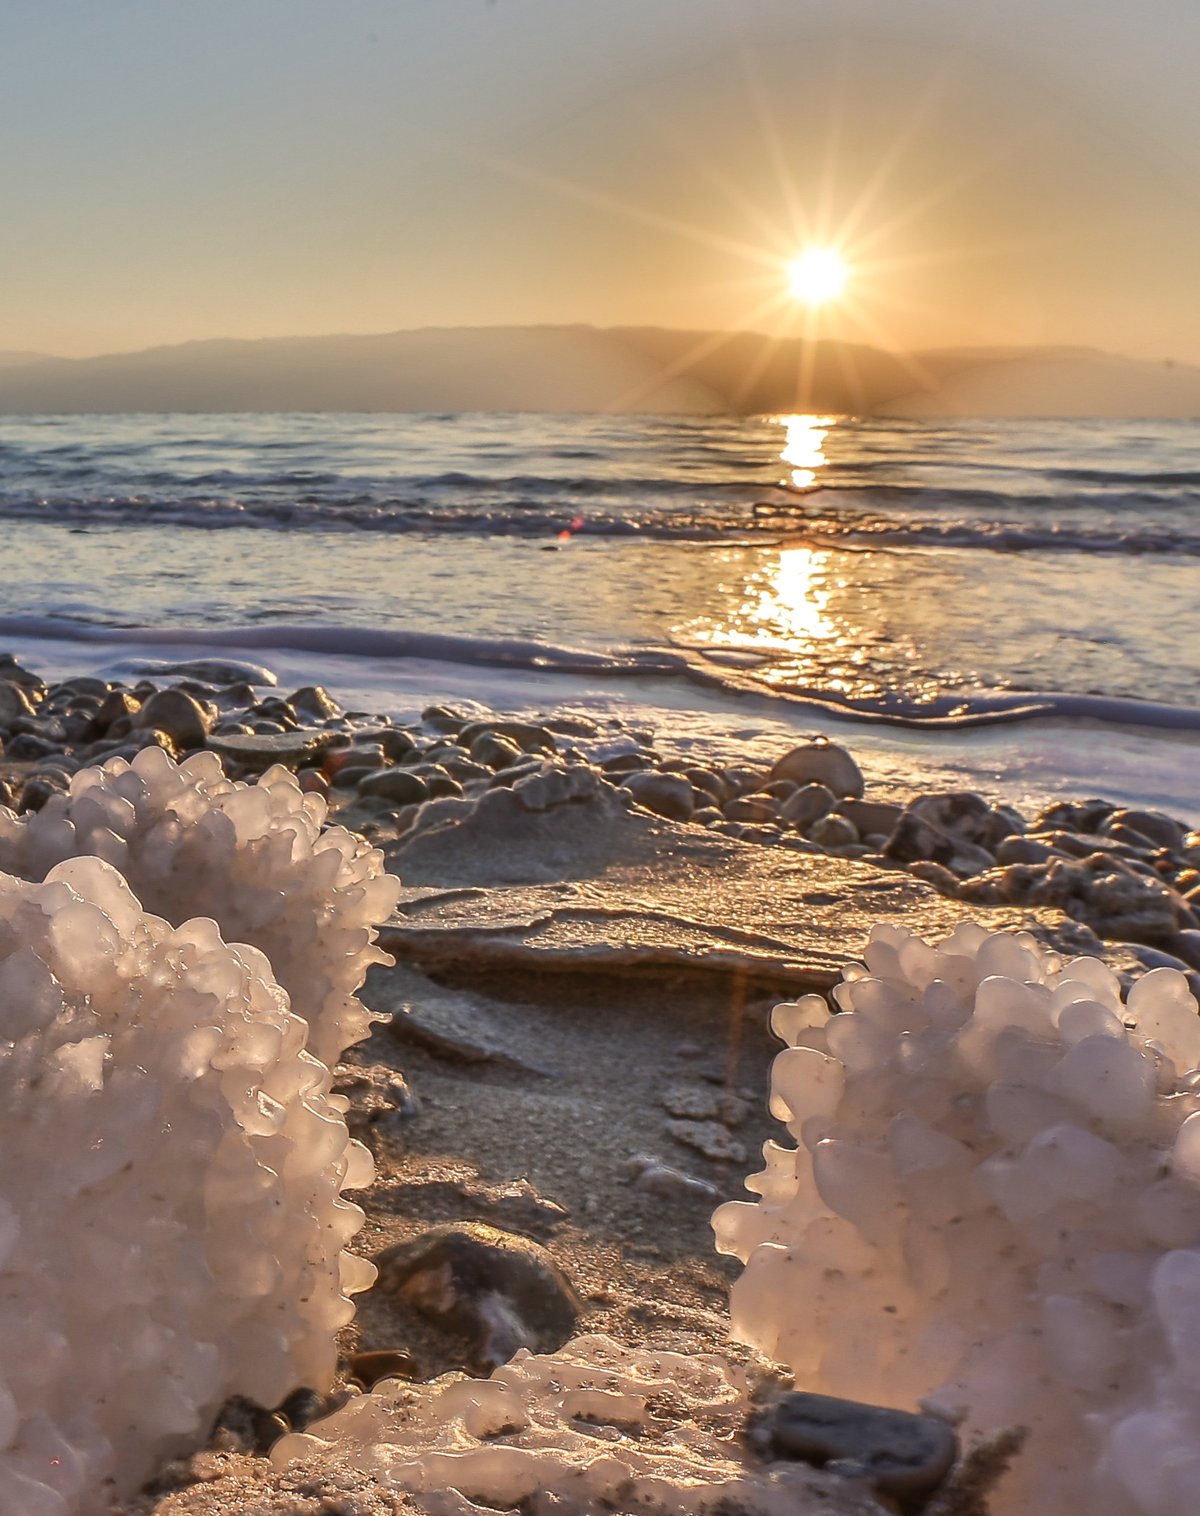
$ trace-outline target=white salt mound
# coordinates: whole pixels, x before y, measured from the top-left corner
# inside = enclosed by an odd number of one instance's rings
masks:
[[[787,1045],[773,1065],[771,1104],[798,1146],[765,1145],[766,1169],[747,1182],[761,1201],[723,1205],[714,1218],[719,1248],[747,1263],[731,1297],[733,1334],[791,1367],[799,1387],[901,1407],[929,1399],[963,1417],[968,1435],[1024,1424],[1032,1436],[994,1498],[997,1516],[1184,1516],[1200,1488],[1200,1073],[1200,1016],[1182,974],[1161,968],[1140,979],[1124,1004],[1114,976],[1095,958],[1065,962],[1030,939],[964,925],[935,947],[896,927],[876,928],[862,966],[849,969],[835,995],[842,1012],[832,1018],[819,996],[776,1007],[772,1025]]]
[[[325,1067],[304,1050],[306,1033],[260,951],[224,943],[212,921],[192,920],[176,928],[145,912],[115,869],[93,857],[52,865],[54,849],[97,843],[106,815],[111,852],[136,861],[142,880],[196,854],[185,840],[190,826],[224,849],[225,880],[246,878],[240,862],[265,837],[276,786],[229,814],[202,792],[194,772],[174,789],[179,804],[192,807],[176,827],[166,791],[174,776],[150,764],[81,780],[68,809],[20,838],[48,875],[39,886],[0,873],[0,1118],[0,1516],[97,1516],[138,1485],[164,1457],[197,1444],[224,1398],[238,1391],[271,1406],[296,1384],[328,1385],[335,1367],[334,1332],[353,1315],[348,1296],[372,1282],[374,1267],[342,1251],[363,1217],[339,1192],[371,1181],[371,1158],[348,1134]],[[315,852],[298,824],[289,857],[327,858],[330,878],[343,852]]]
[[[0,870],[39,881],[60,861],[81,855],[100,857],[120,871],[145,908],[177,925],[198,916],[214,919],[226,941],[249,943],[265,953],[296,1014],[308,1023],[308,1051],[330,1067],[369,1030],[370,1016],[355,996],[371,963],[388,960],[374,945],[374,926],[388,916],[398,900],[399,882],[384,873],[382,855],[341,826],[321,830],[328,809],[322,797],[302,793],[294,774],[277,765],[250,785],[226,779],[218,756],[202,751],[178,765],[159,748],[149,747],[129,762],[118,758],[74,774],[67,794],[53,796],[39,812],[18,818],[0,806]]]
[[[715,1355],[685,1355],[627,1348],[602,1335],[576,1338],[556,1354],[536,1356],[523,1349],[485,1380],[454,1377],[415,1387],[393,1380],[352,1401],[307,1433],[289,1436],[276,1443],[271,1459],[280,1470],[297,1458],[323,1475],[348,1467],[367,1471],[374,1487],[412,1497],[407,1506],[437,1516],[485,1516],[518,1506],[530,1516],[596,1516],[614,1511],[676,1515],[725,1509],[753,1516],[885,1516],[884,1508],[862,1489],[803,1465],[781,1464],[769,1469],[751,1467],[742,1454],[740,1439],[748,1403],[748,1387],[740,1371]]]

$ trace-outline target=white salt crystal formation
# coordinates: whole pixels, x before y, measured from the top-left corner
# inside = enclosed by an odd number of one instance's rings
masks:
[[[80,858],[56,865],[39,886],[0,874],[0,1482],[0,1516],[93,1516],[136,1487],[163,1457],[199,1441],[219,1404],[234,1391],[272,1405],[297,1384],[328,1386],[335,1367],[334,1333],[353,1315],[348,1296],[372,1282],[373,1266],[341,1250],[361,1225],[362,1213],[339,1193],[369,1183],[373,1166],[365,1149],[350,1139],[326,1069],[305,1051],[305,1028],[255,948],[226,946],[210,920],[174,927],[144,912],[117,871],[97,858]]]
[[[1064,962],[1031,939],[964,925],[935,948],[896,927],[876,928],[863,966],[847,969],[833,1018],[819,996],[776,1007],[772,1026],[788,1045],[772,1066],[771,1109],[786,1124],[797,1148],[766,1144],[766,1169],[747,1182],[761,1201],[723,1205],[713,1218],[720,1248],[747,1263],[732,1292],[732,1332],[793,1369],[798,1387],[902,1407],[926,1398],[964,1417],[967,1434],[1023,1425],[1032,1431],[1025,1450],[995,1496],[995,1512],[1037,1516],[1178,1516],[1194,1507],[1200,1484],[1200,1073],[1200,1017],[1183,975],[1161,968],[1140,979],[1123,1005],[1116,978],[1095,958]]]
[[[751,1516],[885,1516],[884,1509],[862,1488],[798,1463],[755,1468],[747,1461],[740,1438],[748,1406],[748,1387],[742,1373],[719,1357],[626,1348],[600,1335],[576,1338],[555,1354],[536,1356],[523,1349],[485,1380],[452,1377],[417,1387],[392,1380],[355,1399],[305,1433],[282,1438],[272,1450],[272,1461],[282,1470],[294,1459],[308,1460],[316,1478],[347,1467],[367,1471],[373,1487],[409,1497],[405,1507],[440,1516],[488,1516],[517,1507],[530,1516],[599,1516],[616,1511],[678,1515],[727,1509]]]
[[[74,774],[67,794],[53,796],[40,811],[19,818],[0,806],[0,870],[37,881],[63,859],[85,855],[100,857],[119,870],[145,908],[177,925],[198,916],[216,921],[226,942],[247,942],[265,953],[296,1014],[308,1022],[308,1051],[330,1067],[369,1030],[370,1017],[355,995],[371,963],[387,960],[374,944],[374,925],[390,913],[398,899],[399,882],[384,873],[382,855],[342,827],[322,828],[328,807],[321,797],[301,792],[294,774],[277,765],[250,785],[226,779],[217,755],[201,751],[178,765],[159,748],[149,747],[129,761],[117,758]]]

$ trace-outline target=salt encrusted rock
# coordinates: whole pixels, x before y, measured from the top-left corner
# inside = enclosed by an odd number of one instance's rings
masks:
[[[0,809],[0,869],[34,881],[65,858],[93,854],[118,868],[146,909],[176,924],[200,915],[213,919],[227,941],[248,943],[266,954],[296,1013],[308,1023],[308,1048],[323,1063],[332,1067],[346,1047],[366,1035],[371,1019],[355,995],[370,964],[387,960],[374,946],[374,925],[389,915],[399,895],[399,882],[384,873],[382,855],[339,826],[321,830],[328,808],[320,795],[303,794],[293,774],[276,766],[251,786],[226,779],[216,754],[198,753],[179,766],[157,748],[147,748],[129,762],[119,758],[74,774],[67,794],[51,796],[36,815],[17,817]]]
[[[863,1487],[804,1465],[784,1462],[765,1468],[744,1451],[741,1435],[750,1389],[746,1374],[716,1356],[625,1348],[603,1336],[576,1338],[559,1353],[535,1357],[523,1351],[485,1380],[447,1378],[415,1387],[393,1380],[354,1400],[307,1432],[282,1438],[272,1449],[271,1460],[282,1471],[294,1459],[311,1459],[313,1470],[360,1469],[388,1491],[409,1496],[415,1510],[452,1516],[516,1509],[580,1516],[607,1511],[637,1512],[644,1516],[692,1516],[729,1510],[749,1516],[884,1516],[884,1510]]]
[[[58,863],[38,886],[0,874],[0,1244],[4,1279],[0,1297],[0,1511],[5,1516],[99,1516],[140,1483],[160,1459],[198,1443],[222,1400],[236,1392],[272,1406],[299,1383],[327,1387],[335,1370],[335,1333],[353,1314],[347,1296],[371,1283],[372,1265],[341,1251],[363,1218],[339,1193],[370,1182],[370,1156],[348,1137],[340,1105],[329,1097],[329,1073],[304,1050],[305,1031],[257,950],[225,945],[211,921],[190,921],[176,929],[145,913],[115,869],[93,857]]]
[[[799,1146],[765,1145],[766,1170],[747,1183],[761,1203],[726,1205],[714,1217],[720,1248],[748,1262],[732,1293],[733,1332],[789,1366],[812,1391],[904,1406],[926,1399],[964,1418],[967,1435],[1022,1425],[1031,1428],[1030,1442],[991,1507],[998,1516],[1175,1516],[1191,1508],[1200,1474],[1200,1112],[1200,1014],[1182,973],[1158,968],[1136,983],[1124,1005],[1116,978],[1095,958],[1063,961],[1031,940],[965,925],[934,947],[895,927],[876,928],[863,967],[852,967],[835,993],[840,1016],[815,995],[775,1009],[772,1026],[788,1044],[773,1067],[771,1105]]]
[[[1148,943],[1168,942],[1176,931],[1193,927],[1192,914],[1182,896],[1154,876],[1132,872],[1104,853],[1097,853],[1076,861],[1055,857],[1045,863],[1019,864],[984,871],[962,884],[959,897],[972,903],[990,905],[1006,903],[1056,907],[1094,929],[1101,937]]]
[[[864,788],[863,776],[857,764],[847,749],[822,737],[796,747],[779,759],[770,770],[770,781],[790,780],[799,785],[814,783],[822,784],[838,797],[862,798]]]

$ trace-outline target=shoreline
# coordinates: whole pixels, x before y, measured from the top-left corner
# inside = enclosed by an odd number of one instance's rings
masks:
[[[374,1150],[378,1176],[356,1199],[368,1214],[355,1249],[367,1256],[418,1243],[436,1227],[486,1226],[537,1243],[580,1301],[576,1330],[688,1354],[728,1349],[728,1287],[737,1269],[714,1253],[708,1218],[717,1202],[738,1197],[761,1143],[780,1131],[767,1112],[771,1005],[834,984],[843,965],[858,959],[871,923],[887,919],[934,938],[970,915],[993,927],[1027,928],[1063,952],[1101,955],[1126,982],[1170,960],[1197,976],[1177,952],[1194,948],[1200,838],[1169,817],[1060,803],[1036,818],[965,792],[883,797],[840,743],[744,740],[742,764],[669,756],[664,732],[576,709],[537,721],[433,705],[411,722],[344,712],[323,688],[250,684],[257,670],[213,657],[123,688],[83,676],[49,688],[12,660],[0,667],[10,706],[0,775],[16,803],[47,804],[72,768],[160,745],[178,757],[202,747],[220,753],[231,776],[249,779],[281,760],[330,805],[330,817],[380,847],[405,891],[380,940],[398,962],[371,970],[363,1000],[390,1018],[338,1066],[351,1129]],[[208,1449],[163,1472],[127,1516],[206,1516],[296,1509],[259,1448],[253,1415],[245,1426],[227,1419]],[[366,1293],[341,1340],[340,1385],[362,1351],[406,1354],[413,1380],[485,1365],[478,1331],[437,1319],[386,1281]],[[333,1488],[307,1490],[313,1512],[338,1509]],[[330,1403],[317,1396],[287,1423],[297,1429]]]

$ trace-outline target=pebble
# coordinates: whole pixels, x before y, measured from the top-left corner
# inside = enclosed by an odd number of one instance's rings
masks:
[[[847,749],[824,738],[819,738],[794,748],[778,760],[770,771],[770,780],[789,779],[801,786],[813,783],[822,784],[838,797],[861,798],[864,792],[864,781],[860,768]]]
[[[841,849],[860,844],[860,839],[857,830],[849,820],[840,815],[826,815],[809,827],[807,833],[808,839],[824,848],[836,848]]]
[[[14,722],[23,717],[33,714],[34,708],[21,686],[7,678],[0,678],[0,729],[11,729]]]
[[[210,730],[216,720],[216,710],[203,706],[195,699],[180,689],[167,688],[150,695],[134,716],[133,723],[135,728],[160,730],[166,733],[181,750],[188,751],[204,747]]]
[[[262,771],[280,762],[290,767],[310,766],[328,749],[346,743],[343,734],[314,729],[299,728],[293,731],[274,734],[211,734],[207,745],[222,756],[231,759],[248,771]]]
[[[833,811],[837,801],[832,791],[824,784],[810,783],[796,789],[785,799],[780,807],[780,815],[804,833],[814,822],[821,820]]]
[[[642,1154],[630,1159],[624,1166],[624,1171],[631,1179],[634,1189],[663,1200],[702,1200],[712,1202],[720,1199],[720,1191],[715,1185],[679,1170],[655,1158]]]
[[[500,770],[520,761],[523,756],[523,750],[515,742],[489,731],[484,731],[475,737],[468,749],[470,759],[490,770]]]
[[[434,792],[421,776],[409,769],[397,767],[370,769],[358,781],[359,794],[381,798],[400,804],[416,804],[429,797]],[[352,770],[346,770],[339,778],[347,777]]]
[[[347,1376],[369,1392],[376,1384],[389,1379],[413,1380],[418,1377],[418,1367],[411,1355],[401,1349],[378,1349],[361,1351],[352,1355],[347,1364]]]
[[[1125,840],[1129,833],[1153,846],[1167,848],[1173,851],[1182,851],[1186,830],[1174,819],[1160,812],[1127,809],[1114,811],[1102,828],[1104,834]]]
[[[324,687],[311,685],[302,687],[287,698],[288,705],[295,711],[315,720],[326,720],[337,716],[342,709]]]
[[[542,1246],[528,1238],[477,1221],[436,1226],[415,1238],[388,1248],[373,1259],[380,1272],[371,1294],[398,1294],[432,1320],[470,1339],[475,1363],[489,1370],[505,1362],[522,1346],[539,1353],[554,1352],[572,1336],[583,1306],[570,1281]]]
[[[908,1502],[934,1493],[958,1458],[958,1438],[951,1423],[939,1417],[881,1407],[808,1392],[796,1391],[783,1395],[773,1409],[770,1421],[770,1443],[776,1456],[811,1463],[819,1467],[834,1466],[839,1474],[868,1478],[879,1492]]]
[[[767,823],[776,821],[780,813],[778,802],[771,796],[756,793],[737,797],[725,803],[724,814],[731,821],[755,823],[762,822]]]
[[[622,781],[621,787],[627,790],[641,807],[664,818],[681,822],[690,820],[695,810],[695,794],[691,782],[682,776],[652,772],[630,774]]]

